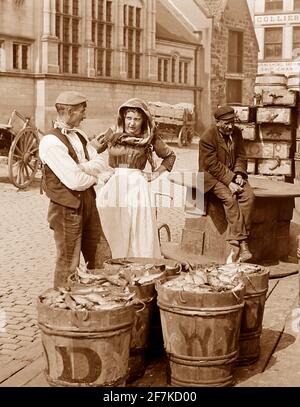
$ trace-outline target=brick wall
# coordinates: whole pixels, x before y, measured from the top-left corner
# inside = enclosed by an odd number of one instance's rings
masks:
[[[39,7],[43,1],[39,0],[28,0],[24,1],[22,5],[18,7],[13,0],[6,1],[0,0],[0,28],[1,34],[8,35],[15,37],[29,37],[33,38],[35,34],[34,27],[36,23],[37,15],[40,9]]]
[[[21,113],[24,115],[34,116],[35,112],[35,88],[34,79],[23,76],[8,76],[0,73],[0,86],[2,98],[1,96],[0,101],[0,122],[5,123],[8,121],[10,114],[13,109],[17,109]]]
[[[104,130],[109,126],[114,124],[118,108],[121,104],[130,98],[135,97],[139,97],[149,101],[162,101],[172,104],[184,102],[193,103],[193,90],[179,90],[174,88],[139,85],[117,83],[102,82],[94,80],[76,80],[78,81],[53,79],[47,78],[45,82],[44,110],[39,101],[37,112],[41,111],[41,116],[37,118],[37,124],[43,130],[48,127],[51,122],[56,116],[56,112],[54,105],[57,95],[64,90],[75,90],[84,93],[88,98],[87,118],[82,125],[90,135],[96,134]],[[40,101],[43,99],[40,94]]]
[[[254,85],[257,68],[257,55],[258,49],[254,30],[249,12],[247,8],[246,1],[234,0],[229,0],[223,15],[220,18],[215,20],[213,29],[212,56],[211,94],[212,110],[214,110],[218,104],[222,104],[226,103],[226,80],[225,76],[227,72],[228,44],[228,34],[229,30],[239,30],[243,32],[244,45],[243,64],[243,72],[244,76],[243,85],[243,104],[253,104]]]

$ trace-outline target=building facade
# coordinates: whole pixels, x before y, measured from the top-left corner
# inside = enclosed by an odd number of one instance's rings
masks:
[[[252,100],[257,58],[257,46],[251,17],[245,0],[53,0],[0,0],[0,85],[5,98],[0,99],[1,123],[7,120],[13,107],[33,117],[38,127],[44,131],[56,116],[54,105],[57,94],[64,90],[78,90],[86,94],[89,100],[88,117],[84,124],[88,132],[92,135],[104,130],[114,122],[118,106],[130,97],[142,97],[149,101],[160,101],[172,104],[181,103],[191,103],[195,105],[196,117],[196,128],[200,131],[211,123],[212,113],[218,105],[227,102],[249,104]]]
[[[201,109],[206,118],[205,125],[212,121],[212,113],[219,105],[227,103],[253,105],[254,86],[257,69],[258,47],[250,11],[246,0],[195,0],[191,2],[183,2],[179,0],[169,0],[181,11],[183,18],[187,19],[194,31],[201,36],[203,58],[203,64],[200,68],[202,81]]]
[[[180,22],[169,13],[170,18],[166,22],[161,20],[166,12],[163,2],[155,0],[0,0],[0,86],[5,98],[0,101],[1,122],[8,118],[11,110],[15,108],[34,117],[38,127],[44,130],[55,116],[54,102],[58,93],[64,90],[78,90],[86,94],[89,100],[88,117],[85,124],[88,130],[93,133],[101,131],[111,124],[117,112],[117,107],[127,99],[133,97],[141,97],[151,101],[164,101],[172,104],[181,102],[194,103],[195,90],[202,90],[195,80],[195,63],[197,47],[197,36],[181,26]],[[172,31],[177,31],[178,35],[172,35]]]
[[[252,0],[252,4],[254,17],[254,24],[257,38],[259,45],[258,73],[275,73],[292,74],[300,72],[300,0]]]

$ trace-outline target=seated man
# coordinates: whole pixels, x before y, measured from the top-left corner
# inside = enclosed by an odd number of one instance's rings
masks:
[[[212,191],[222,202],[228,224],[228,234],[227,239],[232,248],[235,255],[234,261],[238,260],[244,262],[250,259],[252,255],[248,247],[247,241],[250,230],[250,217],[254,201],[254,194],[247,180],[247,160],[242,135],[240,129],[234,126],[235,113],[233,108],[229,106],[221,106],[216,111],[214,115],[215,119],[215,123],[203,133],[200,140],[199,147],[199,171],[204,172],[204,192]]]

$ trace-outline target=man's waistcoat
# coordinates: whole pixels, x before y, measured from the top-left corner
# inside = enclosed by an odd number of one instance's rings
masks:
[[[79,208],[81,201],[81,196],[83,191],[78,191],[72,190],[65,186],[48,166],[47,164],[43,164],[42,188],[45,192],[48,198],[52,201],[60,205],[76,209]],[[62,143],[65,144],[68,149],[68,153],[71,157],[77,164],[79,163],[77,155],[74,149],[66,136],[58,129],[53,128],[46,134],[52,134],[59,138]],[[84,137],[79,133],[77,133],[83,145],[85,155],[86,159],[90,159],[88,153],[86,146],[87,143]],[[95,192],[93,187],[90,187],[94,195],[95,197]]]

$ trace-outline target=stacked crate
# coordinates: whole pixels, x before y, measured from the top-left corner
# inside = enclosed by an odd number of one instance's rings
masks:
[[[300,180],[300,102],[299,99],[296,108],[297,121],[296,138],[295,154],[294,158],[295,170],[295,179],[298,183]],[[287,85],[290,90],[300,91],[300,75],[299,73],[297,74],[293,74],[288,76],[287,81]]]
[[[294,155],[296,144],[296,139],[297,111],[296,107],[298,96],[297,91],[287,89],[287,78],[283,75],[279,75],[276,81],[276,75],[260,75],[259,80],[259,87],[256,83],[255,93],[256,105],[256,124],[252,123],[244,124],[242,123],[238,125],[242,129],[248,161],[248,173],[262,176],[271,177],[280,180],[290,181],[295,177]],[[239,120],[240,117],[238,108],[234,106]],[[300,136],[299,138],[299,160],[300,158]]]
[[[233,105],[237,119],[236,127],[239,127],[242,132],[243,137],[246,143],[255,141],[257,137],[256,113],[255,108],[248,106],[241,106]],[[255,160],[248,158],[248,163],[247,172],[251,174],[255,174]]]

